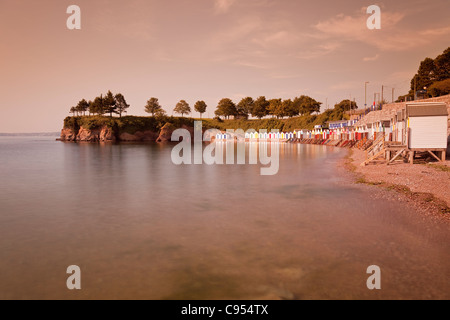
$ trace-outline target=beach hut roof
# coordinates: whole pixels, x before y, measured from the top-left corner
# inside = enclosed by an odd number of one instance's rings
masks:
[[[406,111],[407,117],[416,117],[437,116],[448,116],[448,113],[446,104],[442,103],[412,103],[406,105]]]

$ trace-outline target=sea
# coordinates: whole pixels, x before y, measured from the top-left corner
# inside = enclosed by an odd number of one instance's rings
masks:
[[[175,144],[138,143],[97,144],[60,142],[49,136],[4,137],[0,138],[0,299],[109,299],[198,300],[246,299],[255,300],[365,299],[450,299],[450,228],[448,223],[423,215],[410,204],[398,200],[396,196],[382,197],[379,187],[356,185],[341,166],[349,150],[313,145],[279,144],[279,171],[273,175],[261,175],[262,164],[174,164],[171,158]],[[244,150],[259,150],[255,143],[245,143]],[[73,280],[70,266],[78,266],[77,280]],[[77,281],[80,289],[68,288]]]

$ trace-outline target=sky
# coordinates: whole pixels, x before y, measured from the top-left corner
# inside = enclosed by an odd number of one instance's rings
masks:
[[[245,96],[289,99],[305,94],[323,103],[322,109],[331,108],[343,99],[355,99],[361,109],[365,106],[365,84],[367,80],[367,104],[373,102],[374,93],[380,93],[384,84],[386,100],[392,100],[392,87],[396,97],[407,93],[412,78],[424,57],[434,58],[450,46],[449,0],[387,0],[378,2],[370,0],[315,1],[291,0],[94,0],[0,0],[0,132],[58,132],[70,108],[83,98],[90,100],[104,92],[122,93],[130,104],[129,115],[147,115],[143,108],[150,97],[157,97],[169,116],[179,100],[184,99],[193,107],[196,101],[203,100],[209,105],[205,116],[212,117],[219,99],[231,98],[235,103]],[[81,30],[69,30],[66,25],[68,6],[74,4],[81,8]],[[381,30],[368,30],[366,23],[370,15],[366,11],[371,4],[381,7]]]

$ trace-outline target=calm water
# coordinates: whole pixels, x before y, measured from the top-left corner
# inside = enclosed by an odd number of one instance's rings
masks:
[[[170,160],[171,146],[132,144],[108,145],[79,144],[55,142],[52,138],[0,138],[0,299],[77,299],[82,298],[175,299],[359,299],[450,298],[450,229],[448,225],[423,218],[408,206],[390,201],[373,199],[370,194],[376,190],[343,183],[335,174],[338,160],[346,155],[346,150],[306,145],[286,145],[281,149],[280,170],[276,176],[260,176],[260,166],[250,165],[206,166],[174,166]],[[382,290],[370,292],[366,286],[366,267],[376,264],[382,269]],[[66,287],[66,268],[70,265],[79,265],[82,273],[82,291],[69,291]]]

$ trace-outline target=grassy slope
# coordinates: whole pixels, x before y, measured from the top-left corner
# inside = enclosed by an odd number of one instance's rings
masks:
[[[80,117],[67,117],[64,121],[64,128],[69,128],[77,130],[81,127],[92,130],[106,125],[119,133],[126,132],[132,134],[138,131],[159,131],[166,123],[170,123],[178,128],[184,125],[193,127],[194,121],[200,119],[173,117],[144,117],[128,116],[120,118],[113,118],[102,116],[82,116]],[[277,119],[273,118],[269,119],[253,120],[229,120],[221,121],[214,119],[203,119],[203,128],[217,128],[221,130],[232,129],[242,129],[245,131],[249,129],[253,129],[257,130],[264,129],[270,130],[275,129],[286,132],[293,131],[296,129],[312,129],[315,125],[324,124],[328,121],[341,120],[347,116],[342,113],[335,110],[327,110],[323,114],[303,116],[286,119]]]

